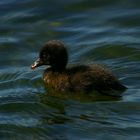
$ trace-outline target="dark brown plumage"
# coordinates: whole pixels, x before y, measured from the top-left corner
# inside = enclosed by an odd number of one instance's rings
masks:
[[[110,90],[111,91],[122,91],[127,88],[121,84],[113,74],[109,70],[102,66],[97,64],[89,65],[91,66],[82,65],[65,68],[68,60],[68,56],[67,51],[64,45],[61,41],[55,40],[51,40],[53,41],[48,41],[41,50],[39,55],[39,59],[30,67],[33,69],[39,66],[44,65],[49,65],[50,67],[45,70],[43,77],[46,86],[54,89],[58,91],[73,92],[84,92],[88,93],[92,91],[93,90],[95,90],[101,93],[108,94]],[[116,95],[119,95],[119,93],[115,92]]]

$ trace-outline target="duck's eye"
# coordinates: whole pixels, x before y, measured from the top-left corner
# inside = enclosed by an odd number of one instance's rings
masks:
[[[45,61],[49,61],[50,57],[48,54],[44,53],[42,55],[42,59]]]
[[[44,59],[48,58],[47,57],[46,53],[44,52],[42,52],[41,57]]]
[[[43,58],[46,58],[48,56],[45,54],[43,54]]]
[[[50,58],[48,52],[44,51],[41,51],[40,56],[41,60],[46,63],[48,63]]]

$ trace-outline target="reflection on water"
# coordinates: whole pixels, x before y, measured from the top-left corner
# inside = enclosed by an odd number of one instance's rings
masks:
[[[140,0],[120,0],[116,1],[110,0],[104,0],[100,1],[94,0],[76,0],[66,1],[62,0],[58,1],[50,0],[26,0],[22,1],[12,0],[0,0],[0,7],[1,10],[0,15],[1,19],[0,24],[0,110],[0,139],[9,140],[30,140],[34,139],[43,140],[68,140],[87,139],[94,140],[124,139],[131,140],[140,139],[140,122],[139,115],[140,106],[139,102],[140,98],[140,77],[139,73],[140,69],[140,26]],[[65,42],[69,52],[69,63],[100,63],[108,66],[128,88],[119,99],[109,96],[105,96],[95,93],[90,95],[78,94],[72,94],[50,93],[45,88],[42,79],[43,67],[33,72],[30,70],[30,66],[35,59],[43,43],[51,39],[59,39]]]

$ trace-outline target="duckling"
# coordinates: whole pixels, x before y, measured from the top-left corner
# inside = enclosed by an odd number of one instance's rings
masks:
[[[68,57],[68,53],[64,43],[58,40],[51,40],[46,43],[41,50],[39,54],[39,58],[35,61],[31,67],[33,69],[40,66],[45,65],[50,66],[45,69],[43,76],[43,79],[46,86],[46,87],[50,87],[57,91],[64,92],[79,92],[88,93],[93,91],[94,90],[98,91],[99,93],[108,94],[110,90],[112,94],[112,91],[125,91],[126,87],[120,83],[118,79],[113,75],[111,71],[103,66],[98,64],[86,65],[76,65],[71,67],[67,67]],[[120,95],[120,93],[119,92],[115,92],[115,95]]]

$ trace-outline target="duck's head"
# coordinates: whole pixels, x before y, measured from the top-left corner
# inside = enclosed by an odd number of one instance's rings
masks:
[[[39,54],[39,58],[31,65],[31,68],[34,69],[37,67],[44,65],[46,65],[50,66],[53,70],[57,71],[61,71],[65,69],[68,59],[68,56],[67,51],[64,44],[60,41],[56,40],[53,40],[49,41],[44,45]]]

